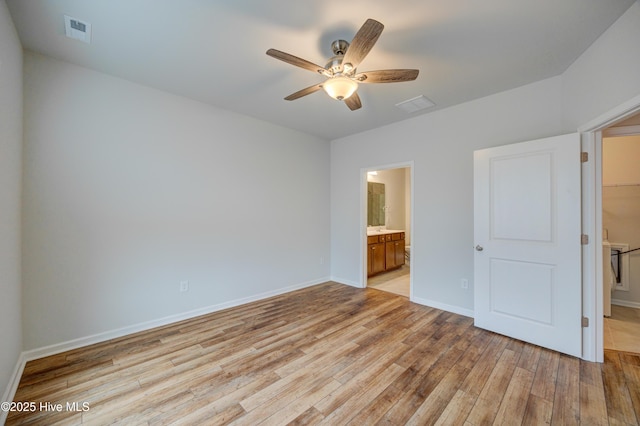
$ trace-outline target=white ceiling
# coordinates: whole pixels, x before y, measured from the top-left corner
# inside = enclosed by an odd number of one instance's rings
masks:
[[[6,0],[23,45],[27,49],[116,76],[331,140],[363,131],[560,74],[636,0],[397,0],[393,1],[341,0],[308,1],[282,0]],[[324,77],[268,57],[265,53],[268,48],[275,48],[321,65],[332,55],[330,45],[335,38],[350,40],[368,17],[384,23],[385,28],[376,45],[359,67],[359,71],[393,68],[417,68],[421,73],[414,82],[361,85],[358,91],[364,107],[353,112],[321,91],[295,101],[284,101],[284,97],[300,89],[321,82]],[[64,14],[92,23],[92,43],[88,45],[64,36]],[[437,104],[435,108],[407,115],[394,104],[423,94]]]

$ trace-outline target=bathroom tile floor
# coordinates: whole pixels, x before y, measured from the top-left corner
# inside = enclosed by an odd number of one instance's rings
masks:
[[[627,352],[640,353],[640,309],[620,306],[612,305],[612,317],[604,319],[604,348],[614,350]]]
[[[410,269],[408,265],[404,265],[399,269],[381,274],[368,278],[367,285],[369,287],[388,292],[406,297],[410,297]]]

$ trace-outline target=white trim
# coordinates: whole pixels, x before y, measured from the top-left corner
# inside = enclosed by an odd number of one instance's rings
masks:
[[[614,127],[603,130],[603,137],[617,137],[632,136],[640,134],[640,125],[634,125],[632,126],[624,126]]]
[[[600,131],[617,123],[621,122],[640,111],[640,95],[633,98],[579,127],[577,131],[583,133]]]
[[[640,302],[636,302],[624,300],[616,299],[612,299],[611,301],[612,305],[622,306],[631,308],[640,309]]]
[[[341,284],[347,285],[358,288],[362,288],[359,282],[353,281],[338,277],[331,277],[331,281]]]
[[[410,301],[414,296],[414,278],[413,267],[416,263],[411,263],[411,259],[414,259],[415,249],[413,238],[414,232],[414,204],[415,200],[414,191],[414,185],[415,181],[414,176],[414,164],[412,160],[410,168],[410,228],[409,239],[411,248],[409,261],[410,275]]]
[[[474,311],[470,309],[462,308],[458,306],[450,305],[435,301],[427,299],[416,297],[411,297],[410,301],[415,303],[434,308],[464,316],[474,318]]]
[[[582,266],[583,282],[582,292],[583,316],[592,320],[590,326],[582,329],[583,348],[582,353],[582,359],[594,362],[603,362],[604,351],[603,346],[603,307],[602,278],[598,287],[598,276],[602,277],[602,226],[596,226],[597,223],[602,223],[601,216],[603,212],[595,207],[600,203],[601,191],[597,191],[593,188],[601,187],[601,180],[600,163],[596,160],[601,157],[600,152],[601,144],[595,143],[600,137],[600,133],[589,132],[582,134],[582,152],[588,152],[590,160],[582,165],[582,213],[583,233],[589,236],[593,242],[583,246],[583,262]]]
[[[357,287],[361,288],[365,288],[367,284],[368,266],[368,245],[367,230],[368,222],[367,218],[368,212],[368,188],[367,184],[369,171],[377,170],[377,168],[362,168],[360,172],[360,243],[360,252],[359,256],[360,262],[360,277]]]
[[[591,336],[592,345],[593,349],[589,361],[604,362],[604,290],[603,279],[604,275],[603,266],[603,252],[602,248],[603,234],[602,184],[603,175],[602,170],[602,160],[603,156],[602,151],[603,146],[602,141],[602,131],[597,131],[592,134],[593,140],[592,145],[594,153],[594,157],[593,165],[589,164],[592,172],[592,178],[591,182],[595,184],[595,191],[591,190],[590,193],[592,201],[591,205],[595,208],[592,226],[595,239],[594,243],[590,248],[592,254],[590,258],[595,260],[595,274],[591,281],[591,293],[595,295],[595,314],[598,319]]]
[[[19,357],[7,387],[4,393],[0,402],[8,402],[13,401],[15,394],[17,390],[27,361],[23,353],[21,353]],[[0,424],[5,424],[9,412],[7,411],[0,410]]]
[[[618,184],[604,184],[601,186],[606,187],[619,187],[640,186],[640,183],[620,183]]]
[[[22,354],[26,361],[32,360],[61,353],[70,350],[106,341],[112,339],[121,337],[138,332],[147,330],[204,315],[230,308],[265,299],[329,281],[329,277],[306,282],[259,294],[214,305],[209,306],[186,312],[117,329],[75,339],[68,341],[26,351]]]

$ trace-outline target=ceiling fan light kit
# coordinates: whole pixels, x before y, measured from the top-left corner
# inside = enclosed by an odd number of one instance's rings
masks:
[[[354,80],[346,76],[338,75],[327,80],[322,86],[325,92],[331,97],[335,99],[340,101],[349,98],[356,91],[358,87],[358,83]]]
[[[332,43],[332,50],[335,56],[329,59],[325,68],[290,54],[274,49],[269,49],[266,53],[270,56],[298,67],[312,71],[327,77],[327,81],[306,88],[287,96],[284,100],[294,100],[323,89],[333,99],[344,101],[351,111],[361,108],[361,102],[357,93],[358,83],[390,83],[416,80],[419,70],[411,69],[394,69],[364,72],[356,74],[357,67],[373,47],[381,33],[384,27],[381,23],[369,18],[358,31],[350,43],[344,40],[337,40]]]

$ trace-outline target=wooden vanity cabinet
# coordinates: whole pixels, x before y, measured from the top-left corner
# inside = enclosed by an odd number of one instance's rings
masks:
[[[397,268],[405,264],[405,235],[403,231],[402,233],[392,233],[380,235],[367,236],[368,248],[368,277],[375,274]]]
[[[384,236],[369,236],[368,239],[368,275],[370,276],[376,274],[385,270],[385,244],[384,240],[380,241],[380,237]]]
[[[385,252],[386,270],[387,270],[399,267],[405,264],[405,239],[391,241],[386,243]]]

